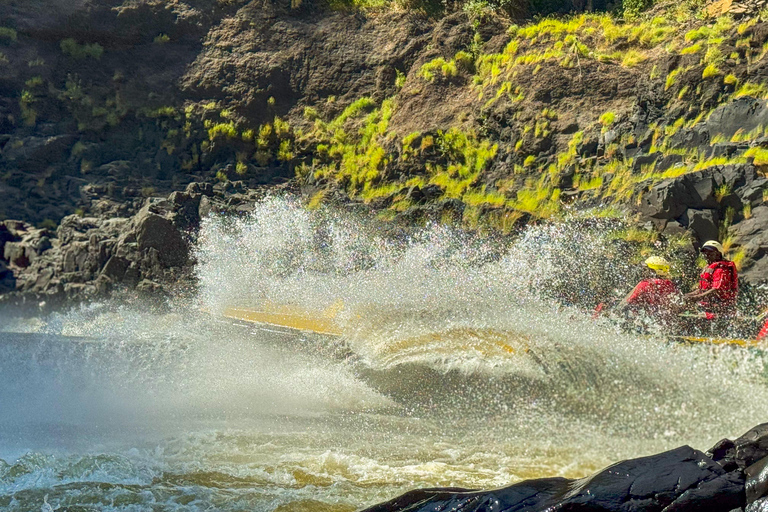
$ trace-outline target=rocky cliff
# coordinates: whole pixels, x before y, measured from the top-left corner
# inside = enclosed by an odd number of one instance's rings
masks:
[[[627,238],[638,243],[638,251],[662,250],[673,256],[695,255],[695,245],[708,238],[721,238],[749,283],[762,283],[768,262],[766,168],[768,164],[766,57],[768,23],[763,22],[760,3],[692,2],[658,5],[643,14],[584,13],[538,20],[511,19],[485,2],[435,14],[425,3],[411,8],[331,3],[191,0],[3,1],[0,7],[0,218],[4,220],[3,289],[23,294],[73,296],[76,292],[159,282],[188,268],[184,254],[197,222],[177,212],[199,210],[198,196],[226,201],[227,189],[247,198],[261,194],[259,187],[287,182],[313,206],[326,202],[359,202],[385,219],[416,223],[428,218],[460,224],[470,229],[512,232],[531,220],[562,217],[575,210],[628,221]],[[175,229],[179,256],[168,256],[139,235],[152,216],[165,219],[157,229]],[[569,9],[590,9],[595,4],[573,5]]]

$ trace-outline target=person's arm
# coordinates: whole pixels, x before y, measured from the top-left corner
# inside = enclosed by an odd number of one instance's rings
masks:
[[[646,286],[644,281],[639,282],[629,294],[622,300],[618,306],[618,309],[623,309],[629,306],[633,302],[637,301],[638,298],[644,290]]]

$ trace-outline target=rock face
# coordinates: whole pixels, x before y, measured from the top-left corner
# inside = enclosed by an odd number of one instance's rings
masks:
[[[768,503],[768,424],[761,424],[735,440],[722,440],[707,453],[685,446],[656,455],[619,462],[591,476],[577,480],[550,478],[526,481],[503,488],[489,491],[473,491],[461,489],[424,489],[412,491],[390,501],[369,508],[364,512],[437,512],[448,510],[527,512],[551,510],[618,512],[673,512],[692,511],[725,512],[766,510]]]
[[[160,292],[174,286],[183,286],[190,283],[191,258],[190,247],[201,219],[213,212],[246,212],[263,193],[257,189],[248,191],[241,184],[230,182],[213,187],[209,184],[191,183],[184,192],[175,192],[166,198],[154,197],[129,205],[102,200],[95,202],[91,209],[98,215],[86,217],[71,215],[64,218],[56,231],[36,228],[24,222],[11,220],[0,221],[0,294],[0,303],[13,304],[44,302],[54,306],[64,301],[89,299],[121,288],[149,292]]]
[[[643,195],[640,210],[642,218],[650,221],[663,232],[673,234],[686,229],[691,231],[699,244],[712,239],[720,239],[724,232],[732,237],[732,251],[742,251],[744,258],[741,264],[748,269],[743,274],[744,281],[756,284],[766,280],[764,271],[768,264],[766,257],[768,245],[764,231],[768,221],[768,209],[763,203],[763,191],[768,185],[768,179],[759,175],[754,165],[748,164],[719,165],[656,183]]]

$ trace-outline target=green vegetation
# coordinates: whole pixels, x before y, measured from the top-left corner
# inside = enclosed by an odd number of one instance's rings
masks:
[[[30,90],[23,90],[19,100],[19,104],[23,121],[25,126],[33,126],[36,124],[37,114],[32,105],[37,101],[34,95]]]
[[[759,166],[763,166],[768,165],[768,149],[758,148],[760,147],[755,147],[747,150],[743,155],[748,158],[753,158],[754,165]]]
[[[427,81],[434,81],[437,77],[450,78],[456,76],[458,72],[458,70],[455,59],[448,61],[441,57],[439,57],[423,65],[420,70],[419,75]]]
[[[710,64],[703,70],[702,74],[702,78],[705,79],[720,75],[722,73],[721,72],[715,64]]]
[[[60,46],[61,52],[72,58],[79,60],[90,58],[99,60],[103,53],[103,47],[97,43],[80,45],[75,39],[68,38],[61,41]]]
[[[17,41],[17,33],[14,29],[7,27],[0,27],[0,42],[4,42],[8,43]]]

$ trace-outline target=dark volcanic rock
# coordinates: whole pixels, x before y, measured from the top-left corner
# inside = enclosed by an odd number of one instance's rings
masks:
[[[736,164],[730,165],[714,166],[701,171],[686,174],[657,183],[644,195],[640,209],[645,218],[658,219],[675,219],[681,216],[689,209],[699,210],[708,209],[718,210],[723,206],[741,206],[741,197],[747,196],[754,197],[759,192],[762,198],[762,182],[757,177],[755,168],[749,164]],[[718,200],[717,189],[729,190],[730,194]]]
[[[187,244],[182,235],[174,226],[172,221],[165,217],[151,212],[149,205],[139,212],[134,220],[136,228],[136,238],[139,250],[144,251],[151,249],[157,250],[161,263],[167,266],[180,266],[186,264],[188,257],[188,249]]]
[[[768,126],[768,108],[765,101],[747,97],[743,97],[727,103],[715,109],[707,120],[706,125],[711,136],[722,135],[728,140],[738,131],[747,133],[759,127]]]
[[[471,510],[476,512],[565,510],[638,512],[703,510],[728,512],[745,505],[744,478],[740,472],[729,472],[703,453],[688,446],[684,446],[664,453],[617,463],[587,478],[576,480],[553,478],[528,481],[492,491],[472,491],[452,489],[429,489],[413,491],[391,501],[369,508],[366,512],[410,511],[415,512],[438,512],[446,510]]]
[[[718,214],[716,210],[702,210],[688,209],[681,219],[681,224],[692,230],[696,236],[700,244],[710,240],[716,240],[718,237]]]
[[[91,211],[102,211],[100,216],[84,217],[73,215],[65,217],[55,233],[17,221],[9,220],[0,223],[0,240],[3,250],[0,263],[0,303],[44,301],[55,307],[56,300],[77,301],[108,293],[119,287],[134,289],[145,295],[166,294],[167,288],[191,283],[190,242],[199,224],[204,199],[207,210],[228,213],[244,212],[262,192],[245,188],[242,183],[234,182],[217,188],[205,183],[191,183],[185,192],[174,192],[167,198],[147,198],[136,214],[130,217],[114,217],[114,212],[124,210],[100,199],[95,199]]]
[[[364,512],[442,512],[446,510],[467,510],[475,512],[526,512],[547,511],[654,512],[706,511],[711,512],[762,511],[768,508],[768,425],[762,423],[735,440],[723,439],[705,454],[688,446],[684,446],[656,455],[619,462],[589,477],[577,480],[549,478],[526,481],[503,488],[487,491],[446,488],[414,490],[390,501],[369,508]]]

